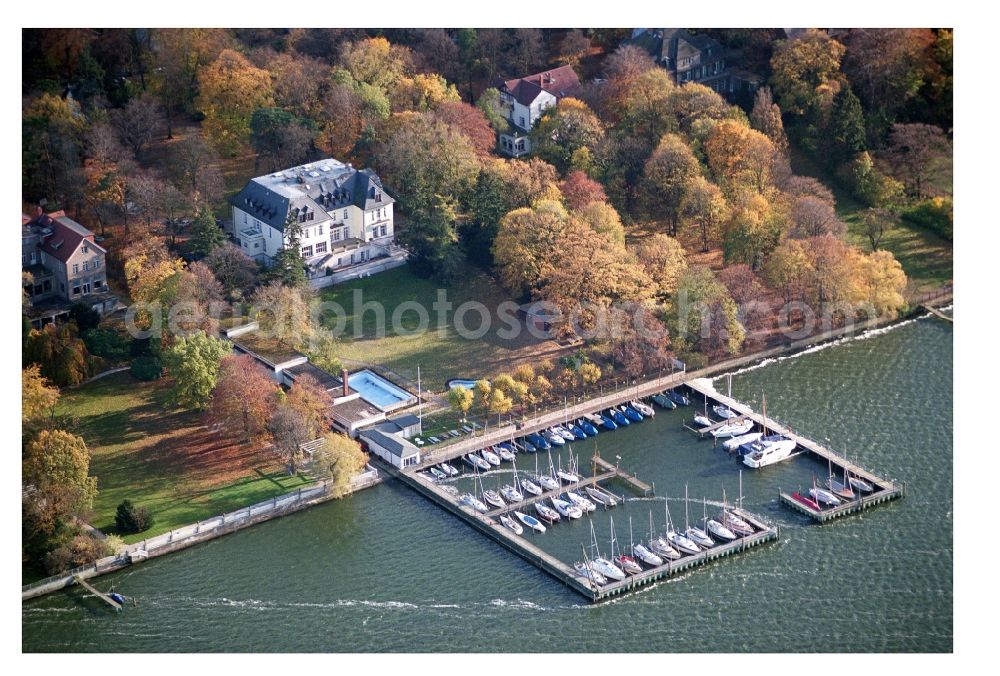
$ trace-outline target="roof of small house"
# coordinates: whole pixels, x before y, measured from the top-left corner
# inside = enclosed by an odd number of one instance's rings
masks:
[[[360,432],[358,437],[368,442],[376,444],[397,457],[404,458],[419,454],[419,449],[414,445],[405,439],[393,434],[388,434],[376,429],[371,429]]]
[[[541,91],[546,91],[559,99],[577,94],[580,87],[579,78],[571,66],[567,65],[526,76],[502,81],[500,87],[512,96],[523,105],[528,106],[535,100]]]
[[[101,253],[106,253],[105,249],[94,242],[94,233],[67,216],[63,211],[58,211],[51,214],[41,214],[30,221],[29,225],[40,228],[51,230],[51,234],[46,234],[41,249],[48,255],[64,263],[68,261],[84,241]]]

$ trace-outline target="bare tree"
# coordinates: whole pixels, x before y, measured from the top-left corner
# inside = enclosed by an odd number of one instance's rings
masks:
[[[122,108],[112,112],[111,118],[120,135],[122,142],[136,154],[140,154],[165,125],[165,119],[162,107],[156,97],[151,94],[144,93],[133,98]]]
[[[865,234],[868,238],[873,252],[877,250],[881,241],[885,234],[886,230],[898,221],[898,217],[890,211],[883,208],[874,207],[866,210],[861,213],[861,220]]]
[[[824,200],[811,195],[805,195],[794,199],[791,210],[791,226],[789,230],[789,236],[801,239],[813,237],[825,234],[832,234],[839,237],[846,231],[846,225],[838,218],[832,205]]]
[[[890,134],[888,159],[897,177],[904,181],[910,194],[919,200],[926,196],[926,184],[936,173],[939,162],[950,153],[950,145],[943,131],[934,125],[916,123],[912,124],[893,124]]]

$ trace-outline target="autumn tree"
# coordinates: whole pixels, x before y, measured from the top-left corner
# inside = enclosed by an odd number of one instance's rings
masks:
[[[250,123],[252,115],[257,109],[273,105],[273,94],[271,76],[268,71],[257,68],[239,53],[225,48],[212,64],[198,72],[198,83],[199,93],[196,103],[197,108],[206,115],[203,126],[208,137],[219,151],[231,155],[249,143],[251,130]]]
[[[164,125],[164,117],[160,103],[152,94],[144,93],[132,98],[123,108],[112,111],[111,118],[120,135],[121,139],[136,155],[140,155],[161,130]]]
[[[232,344],[228,341],[209,336],[203,332],[197,332],[187,337],[177,337],[172,346],[163,352],[163,362],[174,382],[171,398],[174,403],[187,408],[205,409],[216,386],[221,360],[232,351]]]
[[[796,238],[807,238],[827,234],[832,234],[839,237],[846,233],[847,227],[838,217],[835,211],[833,203],[812,195],[804,195],[792,199],[790,215],[790,227],[788,231],[788,236]]]
[[[681,137],[675,134],[668,134],[663,137],[645,165],[642,177],[642,192],[644,196],[645,209],[650,216],[664,215],[668,220],[670,236],[676,236],[682,209],[682,200],[691,183],[699,173],[699,163],[688,146]]]
[[[331,481],[328,487],[329,493],[335,497],[342,497],[349,492],[351,479],[364,469],[368,458],[357,441],[343,434],[328,431],[323,437],[324,443],[314,451],[312,466],[313,470],[320,476]]]
[[[480,157],[486,157],[490,155],[496,146],[496,135],[489,121],[481,109],[460,101],[448,100],[438,104],[435,110],[435,115],[451,129],[463,135]]]
[[[419,111],[436,110],[445,103],[461,103],[461,99],[455,86],[447,82],[441,75],[420,73],[410,77],[404,77],[392,87],[388,94],[394,111]]]
[[[781,204],[769,200],[757,193],[751,191],[737,196],[723,230],[723,252],[726,263],[739,262],[749,264],[753,270],[759,269],[766,257],[778,244],[787,228],[787,216]]]
[[[702,251],[708,251],[710,242],[718,237],[720,225],[725,221],[728,214],[729,206],[722,192],[719,187],[701,175],[697,175],[688,183],[681,202],[681,214],[695,226],[700,231],[701,237]]]
[[[578,29],[572,29],[564,35],[559,48],[559,60],[562,62],[575,68],[579,65],[581,59],[588,54],[591,48],[591,41],[583,32]]]
[[[711,131],[704,148],[708,165],[719,183],[728,194],[732,194],[745,186],[762,194],[772,183],[776,155],[774,145],[764,134],[739,123],[727,120],[719,123]]]
[[[277,281],[273,281],[269,284],[259,287],[251,297],[253,318],[259,323],[259,330],[262,335],[272,337],[286,345],[296,348],[305,347],[313,336],[313,327],[311,321],[309,306],[302,292],[297,288],[284,285]]]
[[[228,242],[224,242],[219,246],[213,249],[204,260],[206,264],[218,280],[227,296],[232,299],[242,296],[244,290],[248,290],[254,283],[257,265],[239,248]]]
[[[25,339],[23,346],[23,363],[37,365],[42,376],[53,384],[61,387],[80,384],[89,376],[90,372],[88,351],[83,341],[79,338],[76,323],[69,322],[61,325],[48,324],[39,329],[31,329]]]
[[[560,100],[554,110],[549,109],[531,132],[532,149],[535,155],[555,166],[562,174],[570,168],[574,155],[585,148],[591,151],[598,145],[604,134],[603,124],[594,112],[580,100],[569,97]]]
[[[208,413],[209,420],[220,427],[238,430],[245,442],[265,435],[267,421],[274,403],[277,387],[273,381],[254,358],[248,355],[229,354],[223,357],[220,363],[216,386],[212,392]]]
[[[21,376],[22,394],[22,426],[26,426],[45,417],[51,417],[59,397],[59,389],[49,385],[47,379],[42,375],[39,364],[32,364],[23,368]]]
[[[655,68],[656,64],[647,51],[640,47],[630,44],[625,44],[620,46],[605,60],[604,69],[611,90],[608,97],[608,110],[613,110],[618,107],[635,82],[642,74]]]
[[[850,30],[845,41],[846,50],[843,61],[843,69],[865,106],[874,116],[891,121],[913,99],[918,96],[921,88],[933,67],[931,51],[935,43],[935,34],[930,29],[910,28],[898,28],[888,29],[868,28]]]
[[[274,171],[280,168],[299,165],[305,160],[311,150],[314,133],[312,120],[299,118],[284,109],[273,107],[262,107],[254,111],[250,119],[250,132],[249,141],[256,154],[255,168],[264,160],[269,171]]]
[[[172,138],[173,122],[177,116],[194,111],[200,72],[215,60],[221,50],[228,46],[229,38],[225,29],[169,28],[152,29],[152,39],[156,56],[157,67],[153,90],[162,103],[166,113],[167,135]]]
[[[683,247],[676,239],[660,233],[639,240],[632,250],[642,267],[655,284],[660,294],[669,296],[675,293],[678,281],[688,265]]]
[[[861,212],[861,221],[864,234],[868,238],[873,252],[877,250],[886,231],[898,222],[898,217],[890,211],[886,209],[876,207],[872,207]]]
[[[865,257],[861,267],[861,278],[867,301],[873,305],[879,316],[893,318],[908,305],[904,295],[907,284],[907,278],[900,264],[891,252],[884,250],[877,250]]]
[[[673,92],[676,88],[669,74],[665,69],[653,68],[638,74],[627,88],[621,89],[616,128],[620,131],[642,139],[648,147],[654,148],[666,132],[676,131],[677,121],[671,106]]]
[[[789,239],[777,247],[768,258],[762,269],[763,277],[771,287],[782,290],[785,302],[803,299],[806,295],[808,280],[812,273],[812,265],[805,244],[800,240]]]
[[[912,124],[902,124],[898,123],[893,125],[890,132],[888,157],[894,173],[905,183],[908,193],[917,199],[921,199],[927,196],[926,185],[938,172],[940,163],[950,152],[950,145],[943,131],[934,125],[916,123]]]
[[[855,196],[864,203],[872,207],[886,208],[892,210],[897,209],[905,200],[905,189],[903,183],[883,173],[875,164],[871,156],[867,151],[858,155],[850,165],[849,179],[853,184]]]
[[[771,84],[783,112],[799,116],[816,107],[830,89],[832,81],[836,80],[845,51],[845,47],[821,30],[809,29],[794,39],[780,40],[775,43],[771,64],[772,71]]]
[[[67,431],[56,429],[42,429],[24,445],[22,459],[22,485],[26,488],[23,492],[30,502],[29,509],[34,512],[31,525],[47,534],[54,532],[58,526],[58,522],[90,509],[97,492],[97,478],[89,476],[90,452],[82,438]]]
[[[493,245],[493,255],[501,282],[515,297],[526,297],[539,288],[549,276],[553,267],[552,256],[558,247],[569,227],[570,215],[560,203],[552,201],[539,201],[534,206],[512,210],[501,219],[498,232]]]
[[[788,142],[783,125],[780,108],[773,100],[771,91],[769,87],[761,87],[755,92],[754,105],[750,116],[752,127],[769,138],[777,151],[783,153],[787,153]]]
[[[461,414],[463,423],[474,401],[474,395],[471,389],[463,387],[453,387],[449,389],[447,397],[449,403],[453,410]]]
[[[625,246],[625,231],[620,216],[613,206],[605,202],[593,201],[574,212],[575,217],[588,226],[595,232],[604,237],[610,242],[618,247]]]
[[[674,330],[674,343],[683,348],[692,349],[709,355],[723,352],[737,354],[745,338],[745,329],[738,319],[738,307],[726,288],[715,276],[709,268],[702,266],[695,266],[687,269],[679,280],[676,300],[671,310],[671,319]]]
[[[594,180],[581,171],[570,171],[558,185],[561,194],[568,209],[572,211],[577,211],[592,202],[607,202],[608,199],[603,187],[599,182]]]
[[[609,330],[605,340],[610,346],[609,354],[614,365],[630,378],[637,378],[668,366],[672,357],[669,333],[665,323],[645,307],[633,304],[622,308],[615,308],[609,314]]]
[[[412,54],[408,48],[392,44],[383,37],[374,37],[353,42],[349,41],[343,43],[339,56],[339,62],[351,75],[355,80],[387,91],[412,71]]]

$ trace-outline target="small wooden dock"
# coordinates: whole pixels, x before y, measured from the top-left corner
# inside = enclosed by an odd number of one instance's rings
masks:
[[[607,472],[613,472],[616,478],[630,485],[636,490],[642,492],[645,497],[654,493],[654,486],[638,479],[635,474],[629,474],[595,454],[592,458],[595,468],[599,467]]]
[[[95,596],[99,598],[111,606],[116,612],[121,612],[122,608],[121,604],[113,599],[108,595],[96,589],[80,576],[74,576],[74,581]]]
[[[945,314],[941,310],[927,305],[923,305],[920,307],[936,317],[946,321],[950,323],[954,323],[954,318]]]
[[[781,502],[804,514],[822,522],[850,514],[887,501],[903,497],[905,493],[905,484],[881,477],[863,467],[809,439],[795,433],[783,425],[770,418],[765,421],[762,415],[756,413],[743,403],[717,392],[708,379],[697,379],[685,383],[691,390],[741,413],[743,418],[747,418],[775,433],[780,434],[795,441],[800,452],[806,452],[826,462],[842,475],[845,470],[871,484],[875,489],[872,494],[829,509],[815,510],[795,500],[787,493],[781,493]]]
[[[616,472],[612,471],[582,479],[578,482],[562,485],[557,489],[546,491],[539,495],[527,495],[524,500],[516,503],[510,503],[506,507],[493,509],[485,515],[494,519],[503,514],[508,514],[514,511],[521,511],[534,504],[549,498],[556,497],[568,491],[572,491],[594,485],[617,476]]]

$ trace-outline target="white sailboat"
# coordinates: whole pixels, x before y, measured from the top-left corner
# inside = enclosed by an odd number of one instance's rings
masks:
[[[639,400],[633,400],[628,404],[644,416],[650,417],[655,416],[655,411],[652,407],[645,403]]]
[[[685,483],[685,536],[700,546],[706,548],[711,548],[715,544],[711,537],[701,529],[690,525],[689,522],[689,508],[688,487]]]
[[[498,466],[501,464],[501,460],[499,456],[488,449],[483,448],[480,452],[482,456],[490,465],[494,466]]]
[[[588,566],[585,562],[574,562],[574,568],[581,576],[590,581],[595,585],[603,585],[607,583],[607,578],[599,572],[594,569],[592,565]]]
[[[539,533],[546,533],[546,528],[539,520],[532,516],[518,511],[514,512],[515,517],[519,520],[526,526]]]
[[[701,551],[700,547],[694,542],[684,535],[674,529],[671,517],[669,512],[668,499],[665,495],[665,508],[667,523],[667,530],[665,534],[667,540],[671,545],[682,553],[691,554],[696,554]]]
[[[723,442],[723,446],[727,451],[732,452],[736,450],[741,446],[745,444],[749,444],[760,439],[762,436],[762,432],[752,432],[754,433],[745,434],[741,436],[736,436]]]
[[[681,553],[669,544],[663,537],[656,534],[653,525],[653,518],[651,510],[649,512],[649,548],[663,559],[677,559],[681,557]]]
[[[818,503],[830,506],[837,506],[842,504],[842,500],[828,490],[818,487],[814,477],[813,482],[813,487],[809,489],[810,496]]]
[[[711,435],[716,438],[723,438],[736,437],[747,433],[754,427],[754,422],[748,418],[738,422],[728,423],[710,431]]]
[[[619,554],[618,552],[613,523],[613,517],[611,517],[610,525],[611,531],[611,549],[614,562],[623,570],[627,573],[634,575],[642,572],[642,568],[635,560],[632,556]]]
[[[487,505],[470,493],[465,493],[460,498],[460,503],[473,508],[476,512],[485,513],[489,511]]]
[[[703,497],[703,521],[705,524],[705,529],[713,536],[719,539],[730,541],[735,540],[737,536],[734,532],[715,519],[711,519],[707,517],[707,502]]]
[[[444,462],[439,465],[440,468],[447,476],[452,477],[459,475],[459,470],[447,462]]]
[[[663,559],[644,545],[641,541],[637,543],[633,542],[632,531],[632,519],[630,515],[629,519],[630,531],[630,541],[632,554],[644,563],[653,567],[659,566],[663,564]]]
[[[616,497],[596,486],[587,486],[584,490],[592,499],[606,508],[617,506],[617,501]]]
[[[513,532],[518,535],[523,535],[523,527],[515,521],[509,517],[505,515],[500,515],[500,520],[503,525]]]
[[[594,570],[608,578],[619,581],[625,579],[625,573],[613,563],[601,555],[599,551],[592,520],[590,524],[592,539],[592,552],[596,555],[591,558],[591,564]]]
[[[591,501],[574,491],[567,491],[565,494],[569,501],[571,502],[583,511],[588,512],[594,512],[596,509],[596,505]]]
[[[563,500],[557,497],[552,497],[550,500],[553,506],[560,515],[572,519],[580,519],[584,514],[580,508],[565,500]]]

